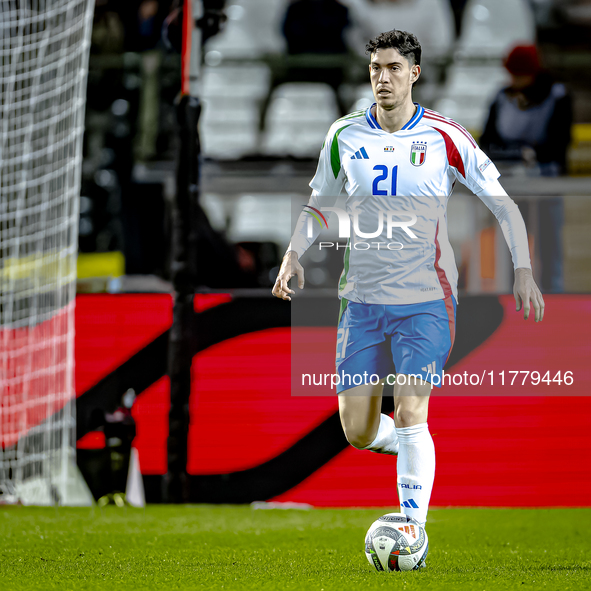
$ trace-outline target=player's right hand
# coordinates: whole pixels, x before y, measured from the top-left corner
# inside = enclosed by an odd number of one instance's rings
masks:
[[[304,270],[298,260],[298,254],[294,251],[288,251],[284,257],[275,283],[272,292],[273,296],[286,300],[291,301],[290,294],[296,293],[288,287],[288,283],[291,278],[297,275],[298,279],[298,288],[304,289]]]

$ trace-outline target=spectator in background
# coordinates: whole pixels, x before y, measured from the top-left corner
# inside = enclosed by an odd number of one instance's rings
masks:
[[[492,105],[484,131],[480,139],[480,146],[492,159],[523,164],[543,176],[557,176],[566,173],[567,149],[571,139],[572,107],[571,100],[563,84],[554,82],[549,74],[542,70],[536,46],[531,45],[518,45],[510,52],[504,63],[511,77],[511,85],[499,91]],[[562,197],[539,200],[536,205],[525,202],[519,205],[527,222],[531,207],[537,207],[537,235],[541,237],[536,248],[539,253],[542,266],[541,287],[543,291],[558,293],[563,291],[562,228],[564,215]]]
[[[127,0],[124,2],[118,2],[118,11],[123,21],[126,31],[126,50],[136,52],[148,51],[153,49],[160,43],[162,23],[167,15],[170,5],[170,1],[148,0]]]
[[[157,158],[157,149],[156,144],[159,127],[160,89],[159,77],[162,56],[160,46],[162,25],[167,14],[170,2],[154,0],[135,0],[135,2],[126,2],[126,41],[128,50],[141,52],[141,94],[137,124],[138,132],[134,140],[134,154],[137,161],[145,162]]]
[[[518,45],[510,53],[503,63],[511,76],[511,85],[499,91],[492,105],[480,142],[482,149],[495,161],[504,160],[524,163],[528,165],[539,165],[540,174],[544,176],[557,176],[566,172],[566,158],[572,120],[572,109],[571,100],[563,84],[554,82],[549,74],[541,69],[537,49],[532,45]]]
[[[118,13],[112,3],[107,0],[97,0],[95,4],[95,8],[92,31],[92,41],[91,50],[93,54],[106,54],[121,53],[123,50],[124,38],[124,28]]]
[[[338,0],[295,0],[288,6],[285,16],[283,27],[283,33],[287,41],[288,53],[291,55],[307,53],[336,54],[347,54],[347,49],[344,37],[344,31],[349,23],[348,9]]]
[[[346,106],[342,103],[338,90],[345,77],[345,68],[348,51],[345,39],[345,30],[349,25],[349,10],[338,0],[293,0],[289,5],[285,14],[282,31],[287,43],[287,67],[284,78],[274,81],[273,86],[286,81],[309,82],[322,82],[330,85],[335,91],[341,114],[345,114]]]
[[[456,36],[459,37],[461,32],[461,27],[463,15],[464,10],[468,0],[449,0],[451,8],[453,12],[454,20],[455,22]]]

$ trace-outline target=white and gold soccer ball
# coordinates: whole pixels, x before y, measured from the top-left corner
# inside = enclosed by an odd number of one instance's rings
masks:
[[[428,538],[425,530],[416,520],[401,513],[390,513],[382,516],[371,525],[365,537],[365,553],[369,563],[379,571],[408,571],[423,568],[428,551]]]

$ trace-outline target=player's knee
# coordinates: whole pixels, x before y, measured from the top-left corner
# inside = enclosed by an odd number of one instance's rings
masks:
[[[373,442],[375,435],[372,438],[372,434],[364,430],[352,428],[351,427],[347,428],[345,426],[344,430],[347,441],[354,447],[358,449],[363,449],[369,446]]]
[[[395,412],[395,422],[397,427],[401,428],[413,426],[421,423],[426,422],[422,412],[412,409],[397,408]]]

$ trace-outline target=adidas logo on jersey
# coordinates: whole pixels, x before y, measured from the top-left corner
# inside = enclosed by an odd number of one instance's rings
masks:
[[[364,147],[361,147],[352,157],[351,155],[351,159],[369,159],[369,157]]]
[[[432,375],[434,375],[436,372],[436,363],[434,360],[432,363],[428,364],[428,366],[420,368],[423,370],[423,371]]]

